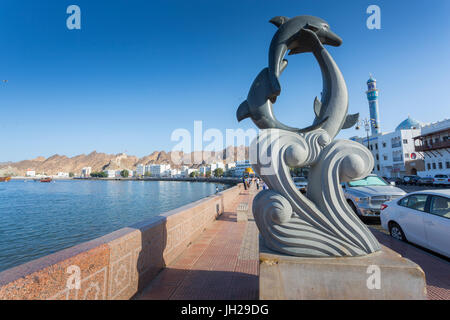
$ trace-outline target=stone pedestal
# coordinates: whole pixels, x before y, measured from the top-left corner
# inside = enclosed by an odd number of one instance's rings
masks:
[[[334,300],[413,299],[426,299],[426,288],[425,275],[422,269],[416,264],[384,246],[381,251],[362,257],[336,258],[302,258],[280,254],[269,250],[264,245],[260,243],[260,300]]]
[[[247,202],[243,202],[239,204],[236,211],[237,213],[237,222],[241,222],[248,221],[248,216],[249,206]]]

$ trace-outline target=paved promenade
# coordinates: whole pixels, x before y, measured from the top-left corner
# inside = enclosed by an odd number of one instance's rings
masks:
[[[236,212],[226,212],[209,228],[205,230],[197,240],[173,263],[167,266],[142,292],[136,299],[183,299],[196,300],[200,299],[213,300],[219,299],[254,300],[258,299],[258,276],[259,272],[258,239],[258,231],[254,222],[249,215],[249,222],[237,222]],[[249,212],[251,212],[251,203],[253,196],[247,191],[242,191],[233,204],[234,209],[242,202],[249,202]]]
[[[135,299],[182,299],[195,300],[199,299],[214,300],[228,300],[232,299],[243,300],[257,300],[259,295],[259,282],[258,231],[251,215],[251,204],[252,196],[246,191],[242,191],[232,207],[236,208],[240,202],[249,202],[249,222],[237,222],[236,212],[226,212],[209,228],[173,263],[167,266]],[[426,275],[428,298],[435,300],[450,300],[450,263],[411,245],[396,240],[387,235],[375,230],[371,230],[381,243],[421,266]]]

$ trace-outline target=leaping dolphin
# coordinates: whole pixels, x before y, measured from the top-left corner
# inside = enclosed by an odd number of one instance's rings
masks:
[[[271,91],[267,93],[269,98],[275,103],[276,97],[280,95],[281,87],[278,79],[281,73],[281,67],[283,59],[289,49],[289,55],[305,52],[309,52],[310,48],[306,46],[301,37],[303,29],[307,29],[315,32],[322,43],[334,46],[340,46],[343,40],[331,30],[327,22],[317,17],[305,15],[301,15],[290,19],[286,17],[278,16],[271,19],[270,22],[279,28],[278,29],[271,41],[269,52],[269,74],[271,86]]]
[[[246,101],[241,104],[237,112],[238,122],[250,116],[259,129],[276,128],[301,133],[308,132],[320,128],[327,131],[332,140],[340,130],[352,127],[358,120],[359,114],[347,116],[348,106],[348,93],[344,79],[337,65],[322,43],[339,45],[343,42],[339,37],[330,31],[327,23],[319,18],[307,16],[300,16],[292,19],[277,17],[270,21],[280,27],[272,40],[269,57],[269,68],[263,69],[253,82]],[[305,52],[312,52],[319,64],[322,72],[323,83],[322,102],[316,97],[314,104],[314,110],[316,117],[312,126],[302,129],[292,128],[281,123],[275,118],[272,108],[272,101],[277,100],[274,94],[272,78],[275,74],[278,85],[278,78],[287,66],[287,60],[283,59],[287,49],[291,50],[290,55]],[[285,42],[286,48],[273,44],[280,43],[280,39],[291,39]],[[282,27],[290,21],[295,21],[288,28]],[[292,32],[293,27],[299,27],[300,31]],[[322,29],[317,29],[318,22],[322,23]],[[312,21],[316,21],[316,26],[312,25]],[[271,65],[275,71],[271,72]],[[293,35],[288,37],[285,33]],[[306,23],[302,26],[301,22]]]

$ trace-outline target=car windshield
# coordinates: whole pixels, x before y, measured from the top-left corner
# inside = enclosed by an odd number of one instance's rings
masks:
[[[303,177],[296,177],[298,178],[294,178],[294,182],[307,182],[307,179]]]
[[[380,178],[376,176],[369,176],[365,178],[360,180],[349,182],[349,185],[352,187],[374,186],[384,186],[388,185],[385,181]]]

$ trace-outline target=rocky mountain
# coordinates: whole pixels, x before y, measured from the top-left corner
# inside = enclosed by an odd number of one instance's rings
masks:
[[[120,154],[107,154],[94,151],[87,155],[83,154],[71,157],[56,154],[48,158],[38,157],[30,160],[26,160],[15,162],[0,163],[0,176],[7,175],[25,175],[28,169],[34,170],[38,173],[51,175],[55,175],[59,172],[72,172],[76,175],[80,174],[83,167],[91,167],[93,171],[127,169],[134,170],[138,164],[171,164],[172,167],[178,167],[182,165],[187,165],[197,167],[203,164],[217,162],[221,161],[227,163],[248,159],[249,154],[248,147],[241,146],[239,147],[228,147],[221,152],[205,151],[192,152],[192,153],[156,151],[146,156],[140,158],[122,153]]]

